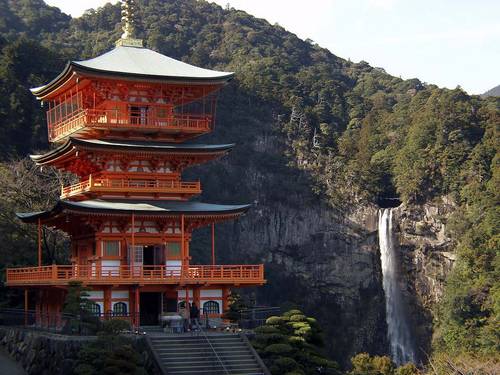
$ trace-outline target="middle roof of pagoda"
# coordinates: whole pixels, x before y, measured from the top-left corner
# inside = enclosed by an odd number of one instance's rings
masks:
[[[127,216],[133,214],[140,216],[173,216],[186,215],[187,218],[194,218],[233,219],[247,212],[250,207],[250,204],[240,205],[226,205],[205,203],[196,201],[188,201],[184,202],[174,201],[133,201],[129,200],[125,201],[117,200],[112,201],[96,199],[77,202],[65,200],[59,200],[53,208],[46,211],[31,212],[23,213],[16,213],[18,218],[27,223],[32,223],[37,221],[37,219],[51,219],[68,212],[84,214],[103,215],[121,215]]]
[[[92,139],[68,138],[62,145],[42,155],[30,155],[31,159],[39,166],[53,164],[69,158],[76,157],[79,151],[94,151],[120,153],[130,153],[135,155],[144,154],[150,155],[181,156],[186,156],[199,157],[205,159],[213,159],[222,156],[230,151],[236,145],[232,144],[211,145],[201,144],[175,144],[144,141],[99,140]]]
[[[144,47],[118,46],[112,50],[92,59],[81,61],[69,61],[62,73],[53,80],[44,86],[31,89],[32,93],[40,99],[67,82],[76,74],[81,74],[107,76],[114,76],[118,78],[131,78],[164,82],[191,83],[224,84],[233,77],[234,73],[206,69],[194,66],[174,59]]]

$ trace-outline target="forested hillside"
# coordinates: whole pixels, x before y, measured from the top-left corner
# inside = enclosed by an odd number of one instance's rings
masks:
[[[257,212],[266,212],[267,205],[307,206],[311,201],[326,204],[337,214],[346,215],[364,205],[376,204],[385,198],[396,197],[408,205],[419,205],[446,197],[457,207],[447,226],[457,258],[441,303],[435,309],[436,324],[434,350],[457,356],[464,353],[476,357],[498,355],[500,340],[498,326],[500,317],[499,198],[499,98],[471,96],[459,88],[450,90],[423,83],[417,79],[405,80],[391,76],[365,62],[355,63],[337,57],[327,50],[298,38],[278,25],[273,25],[242,12],[195,0],[138,0],[142,36],[147,46],[164,54],[199,66],[235,72],[237,77],[221,94],[215,135],[202,140],[208,142],[235,142],[239,145],[230,158],[203,169],[204,199],[222,202],[255,202]],[[0,0],[0,123],[1,157],[4,163],[48,147],[43,111],[27,89],[52,79],[69,59],[90,58],[111,49],[120,34],[120,10],[118,5],[108,5],[74,20],[38,0]],[[12,222],[14,209],[32,209],[25,204],[36,202],[39,207],[46,196],[27,199],[11,195],[18,171],[3,166],[2,172],[7,189],[1,189],[3,213],[0,217],[1,236],[0,265],[18,264],[32,258],[24,232],[33,230]],[[307,312],[321,319],[332,336],[329,345],[334,358],[344,360],[353,339],[342,334],[350,321],[326,321],[330,313],[305,306]],[[301,301],[279,292],[271,277],[263,299],[282,305],[300,305]],[[376,351],[377,345],[360,339],[357,348]],[[225,259],[232,259],[234,249],[229,245],[221,245]],[[247,255],[271,263],[263,248],[263,253]],[[279,267],[271,268],[272,272],[279,272]]]

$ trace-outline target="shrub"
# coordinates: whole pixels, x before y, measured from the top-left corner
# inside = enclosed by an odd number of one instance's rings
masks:
[[[284,323],[286,321],[282,318],[284,317],[275,316],[271,316],[266,320],[266,324],[269,325],[279,325]]]
[[[280,330],[277,328],[273,326],[269,326],[266,325],[258,327],[253,331],[257,334],[273,334],[280,333]]]
[[[294,315],[303,315],[303,312],[299,310],[295,309],[293,309],[283,313],[284,318],[285,317],[290,317]]]
[[[125,331],[130,331],[131,327],[129,322],[125,320],[121,319],[112,319],[103,322],[101,328],[102,333],[106,334],[115,335],[122,333]]]
[[[265,348],[265,352],[272,354],[284,354],[289,353],[293,351],[293,349],[290,345],[281,343],[276,343],[278,344],[272,344],[268,346]]]
[[[280,371],[280,373],[284,373],[289,371],[296,370],[299,366],[297,362],[292,358],[288,357],[280,357],[274,361],[274,366],[278,367]]]
[[[290,321],[293,322],[301,322],[306,321],[306,317],[302,314],[295,314],[290,316]]]

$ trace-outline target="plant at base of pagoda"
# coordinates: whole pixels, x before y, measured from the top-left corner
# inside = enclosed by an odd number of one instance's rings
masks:
[[[233,322],[237,322],[241,317],[240,311],[245,309],[249,307],[247,305],[241,296],[237,293],[232,293],[230,297],[229,298],[229,309],[223,314],[223,318],[229,320]]]
[[[94,303],[88,299],[88,289],[83,288],[81,282],[77,281],[70,281],[68,285],[68,289],[63,307],[63,313],[67,317],[67,321],[63,331],[70,334],[78,333],[79,334],[90,334],[96,332],[99,324],[99,317],[92,313],[92,307]]]
[[[266,364],[273,375],[280,375],[285,374],[290,375],[300,374],[304,375],[315,374],[340,374],[337,363],[326,358],[322,353],[321,349],[324,344],[320,327],[314,318],[307,317],[299,310],[290,310],[282,315],[269,317],[264,325],[255,329],[256,336],[251,342]]]
[[[117,320],[104,321],[97,335],[97,340],[82,347],[79,353],[74,372],[77,375],[91,375],[95,374],[122,375],[146,375],[141,358],[133,346],[130,338],[120,335],[120,332],[131,329],[127,321]]]

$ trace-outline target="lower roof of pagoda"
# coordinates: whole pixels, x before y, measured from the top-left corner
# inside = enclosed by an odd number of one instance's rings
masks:
[[[251,205],[227,205],[204,203],[196,201],[163,201],[107,200],[96,199],[94,200],[74,201],[62,200],[58,201],[52,209],[45,211],[22,213],[16,213],[18,218],[27,223],[35,223],[39,220],[46,221],[68,214],[123,216],[130,216],[132,213],[138,217],[178,217],[183,214],[187,219],[192,218],[211,218],[215,221],[227,219],[233,219],[243,214],[249,209]]]
[[[46,165],[59,165],[80,156],[78,152],[92,152],[107,153],[139,155],[153,155],[161,157],[177,157],[188,156],[201,161],[214,159],[228,153],[236,145],[232,144],[209,145],[205,144],[178,144],[144,141],[112,140],[84,139],[70,137],[60,146],[42,155],[30,155],[31,159],[39,166]]]

